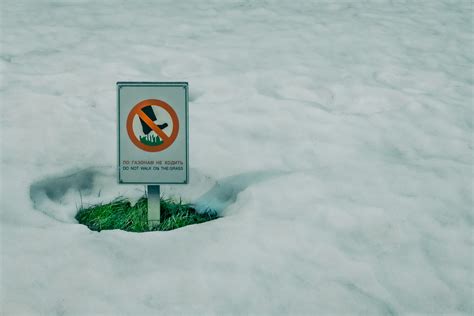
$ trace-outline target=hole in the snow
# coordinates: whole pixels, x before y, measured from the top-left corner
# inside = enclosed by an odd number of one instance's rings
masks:
[[[146,198],[141,198],[144,193],[144,188],[139,186],[122,186],[116,183],[116,169],[112,167],[97,166],[50,176],[32,183],[30,187],[30,195],[34,208],[59,221],[69,223],[82,223],[94,230],[115,229],[121,229],[129,231],[146,231],[141,226],[146,227]],[[226,209],[236,201],[239,194],[251,186],[283,173],[279,171],[259,171],[243,173],[217,180],[201,173],[195,169],[191,169],[191,183],[186,186],[165,186],[164,195],[168,197],[181,197],[186,201],[193,201],[188,204],[169,199],[164,199],[161,204],[162,214],[162,223],[158,230],[169,230],[192,224],[205,222],[225,215]],[[113,202],[103,204],[105,200]],[[114,199],[118,196],[127,198]]]

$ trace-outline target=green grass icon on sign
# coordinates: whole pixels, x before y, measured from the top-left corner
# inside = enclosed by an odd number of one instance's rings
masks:
[[[146,145],[153,146],[157,146],[162,144],[163,142],[158,136],[150,133],[150,134],[143,136],[139,136],[140,142]]]

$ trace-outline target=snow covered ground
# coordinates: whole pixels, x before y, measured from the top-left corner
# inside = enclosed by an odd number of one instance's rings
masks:
[[[4,315],[297,315],[473,314],[473,307],[473,86],[473,10],[471,1],[192,1],[6,1],[1,2],[1,303]],[[190,147],[191,183],[186,186],[163,186],[168,195],[180,195],[188,201],[219,209],[222,219],[173,231],[136,234],[119,231],[93,232],[73,220],[78,205],[110,200],[119,195],[136,198],[143,194],[144,187],[116,185],[116,81],[188,81],[190,85]]]

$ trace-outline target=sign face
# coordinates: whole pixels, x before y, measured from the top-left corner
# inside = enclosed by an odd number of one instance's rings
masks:
[[[119,183],[130,184],[184,184],[188,182],[188,84],[184,82],[117,82],[118,102],[118,153]]]

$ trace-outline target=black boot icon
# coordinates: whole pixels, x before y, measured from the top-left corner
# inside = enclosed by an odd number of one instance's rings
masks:
[[[157,118],[153,110],[152,106],[147,106],[143,108],[142,109],[142,110],[148,118],[154,122],[158,119]],[[152,130],[140,117],[140,120],[143,132],[146,135],[148,135]],[[157,125],[161,130],[165,129],[168,125],[169,124],[165,123],[163,124]]]

